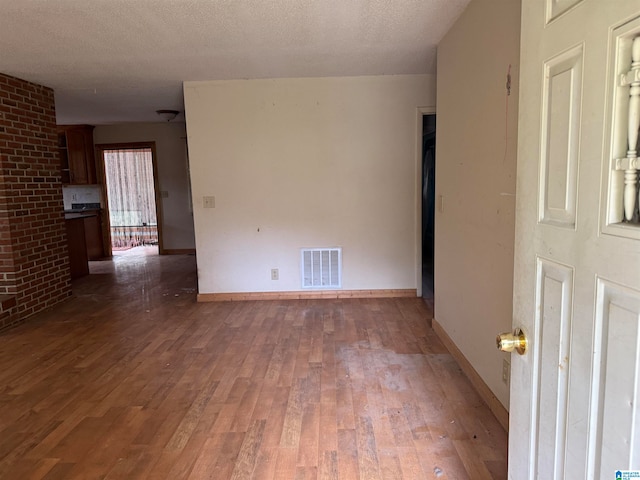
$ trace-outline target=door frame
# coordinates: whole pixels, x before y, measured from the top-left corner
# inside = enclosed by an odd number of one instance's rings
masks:
[[[112,257],[112,247],[110,231],[110,220],[108,203],[106,176],[104,157],[104,152],[108,150],[141,149],[150,149],[152,154],[152,164],[154,191],[156,210],[158,237],[158,251],[159,255],[164,255],[165,251],[163,244],[163,228],[162,201],[158,175],[156,151],[156,144],[154,140],[150,142],[134,142],[120,143],[98,144],[95,145],[97,156],[99,181],[102,186],[102,190],[104,201],[106,215],[103,216],[103,224],[105,235],[103,233],[105,256]]]
[[[436,106],[416,107],[415,148],[415,210],[416,214],[415,221],[415,266],[416,296],[421,298],[423,294],[422,289],[422,176],[423,160],[422,155],[423,115],[436,115]],[[435,271],[434,273],[434,291],[435,289]],[[434,246],[434,258],[435,256],[435,244]]]

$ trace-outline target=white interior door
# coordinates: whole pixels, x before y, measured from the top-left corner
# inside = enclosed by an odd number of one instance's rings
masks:
[[[637,223],[637,179],[635,145],[627,146],[639,129],[633,112],[640,109],[640,39],[637,44],[638,65],[632,66],[632,40],[640,35],[640,0],[523,0],[522,19],[514,308],[514,327],[523,327],[529,339],[529,351],[523,356],[512,354],[509,479],[616,479],[616,470],[640,470],[640,227]],[[632,206],[632,222],[623,222],[625,189],[628,203]]]

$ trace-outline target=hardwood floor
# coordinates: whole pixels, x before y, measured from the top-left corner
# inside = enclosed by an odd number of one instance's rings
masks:
[[[431,312],[421,299],[316,300],[197,303],[194,256],[126,256],[91,264],[92,274],[73,283],[75,298],[0,336],[0,479],[319,479],[506,479],[507,436],[428,325]]]

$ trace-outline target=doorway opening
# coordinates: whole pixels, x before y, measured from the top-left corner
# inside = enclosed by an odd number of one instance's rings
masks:
[[[424,299],[432,302],[434,297],[434,229],[435,207],[435,174],[436,114],[422,115],[422,295]]]
[[[99,145],[98,149],[104,180],[104,193],[107,207],[108,229],[107,241],[110,255],[126,255],[136,251],[144,251],[144,255],[155,254],[162,254],[162,239],[160,203],[158,198],[157,171],[155,157],[155,143],[144,143],[113,145]]]

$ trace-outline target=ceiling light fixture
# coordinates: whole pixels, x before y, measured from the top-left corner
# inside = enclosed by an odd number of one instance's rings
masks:
[[[176,110],[162,109],[160,110],[156,110],[156,113],[161,117],[168,122],[169,122],[175,119],[176,117],[180,112]]]

